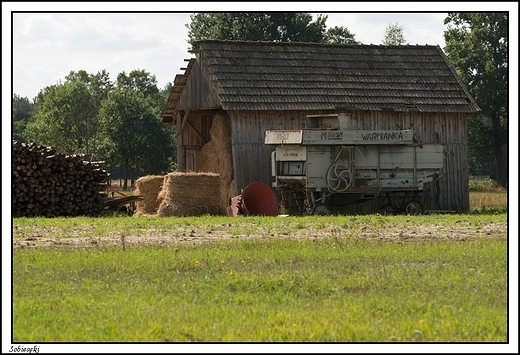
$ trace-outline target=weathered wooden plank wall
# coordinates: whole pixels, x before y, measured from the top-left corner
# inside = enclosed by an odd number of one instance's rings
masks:
[[[231,121],[233,162],[235,180],[238,193],[250,183],[257,181],[263,182],[271,186],[271,153],[274,149],[273,146],[265,144],[265,130],[299,129],[305,127],[306,115],[317,114],[321,112],[299,111],[229,111]]]
[[[413,129],[418,141],[424,143],[437,143],[444,144],[446,155],[446,166],[443,177],[433,186],[423,201],[426,209],[443,210],[451,210],[465,212],[469,211],[469,203],[467,141],[466,119],[464,114],[406,112],[380,111],[351,111],[351,129],[374,130]],[[279,129],[299,129],[305,127],[306,115],[315,115],[329,112],[294,111],[235,111],[229,113],[231,118],[234,173],[238,193],[251,182],[260,181],[270,185],[272,180],[270,158],[273,147],[264,144],[264,135],[266,130]],[[384,200],[377,200],[364,204],[363,208],[374,211],[382,206]],[[355,212],[359,207],[352,207]]]
[[[190,112],[186,118],[186,114],[180,115],[177,119],[177,132],[179,132],[177,137],[178,167],[179,171],[198,171],[198,159],[201,148],[210,140],[210,130],[214,114],[213,112],[204,113]]]
[[[425,202],[425,208],[430,209],[450,210],[462,212],[469,211],[468,163],[467,142],[467,127],[465,114],[445,113],[396,112],[386,111],[351,111],[351,128],[368,130],[373,129],[413,129],[417,141],[423,143],[443,143],[446,154],[446,163],[444,175],[426,197]]]
[[[446,165],[443,178],[438,181],[423,201],[427,209],[453,210],[465,212],[469,210],[468,166],[466,113],[422,113],[417,111],[399,112],[388,110],[378,111],[348,111],[352,119],[351,129],[375,130],[414,129],[415,136],[420,143],[443,143],[446,154]],[[177,114],[178,152],[178,164],[181,171],[197,171],[199,151],[209,139],[209,132],[215,111],[223,106],[238,108],[252,107],[250,102],[242,102],[241,106],[234,102],[235,98],[240,103],[240,87],[249,87],[244,79],[239,88],[233,87],[235,69],[229,65],[229,59],[221,58],[222,52],[212,52],[212,67],[219,71],[221,83],[216,80],[203,50],[197,56],[190,69],[175,107]],[[271,153],[275,147],[264,144],[265,131],[273,129],[300,129],[305,127],[306,115],[335,113],[331,111],[308,111],[298,110],[276,111],[272,110],[254,111],[244,109],[227,112],[231,118],[233,163],[234,175],[238,193],[251,182],[258,181],[271,185]],[[364,209],[374,211],[381,207],[384,201],[377,200],[364,204]],[[218,94],[229,94],[223,105]],[[251,100],[258,103],[261,98],[250,95]],[[435,70],[430,80],[440,76]],[[299,100],[306,100],[306,96],[295,96]],[[364,104],[370,102],[368,98],[359,101]],[[249,67],[245,66],[243,73],[249,73]],[[185,114],[188,118],[188,122],[183,124]],[[263,65],[263,61],[257,61],[255,65]],[[215,50],[209,44],[207,51]],[[267,99],[265,108],[271,107]],[[304,94],[313,94],[308,89]],[[238,91],[230,90],[230,85]],[[254,79],[249,83],[254,86]]]
[[[178,101],[176,109],[178,113],[177,120],[178,144],[178,167],[180,171],[197,171],[199,154],[201,147],[209,141],[209,132],[215,111],[211,108],[219,108],[221,104],[216,91],[215,92],[214,77],[208,69],[207,61],[203,57],[196,61],[193,67]],[[187,122],[184,121],[187,114]]]
[[[179,98],[177,106],[177,111],[189,110],[208,109],[220,107],[221,103],[215,89],[215,79],[214,75],[210,73],[205,57],[200,58],[202,59],[196,61],[187,80],[185,87]]]

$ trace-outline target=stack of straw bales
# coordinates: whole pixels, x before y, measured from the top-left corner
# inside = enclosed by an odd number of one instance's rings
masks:
[[[186,173],[175,172],[167,174],[164,178],[164,182],[158,198],[161,202],[157,212],[158,216],[199,216],[208,214],[211,215],[227,215],[227,201],[222,200],[221,189],[221,182],[219,174],[209,173],[198,173],[192,172]]]
[[[142,177],[136,180],[134,195],[142,195],[143,200],[136,202],[136,209],[134,216],[152,215],[156,215],[160,205],[162,201],[158,197],[163,185],[164,180],[164,176],[156,175],[152,175],[148,176]]]
[[[231,134],[231,126],[229,117],[225,111],[220,111],[215,114],[210,131],[210,141],[203,146],[199,154],[198,163],[198,168],[199,172],[214,173],[220,175],[221,183],[221,189],[220,193],[222,198],[226,201],[235,196],[235,186],[233,172]]]

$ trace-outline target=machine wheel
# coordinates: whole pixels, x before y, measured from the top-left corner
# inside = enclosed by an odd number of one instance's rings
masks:
[[[395,214],[396,211],[393,206],[389,203],[388,203],[384,205],[383,206],[381,209],[383,214],[387,215],[394,214]]]
[[[327,174],[327,184],[331,192],[332,191],[338,193],[346,192],[350,186],[351,182],[351,173],[350,169],[346,164],[338,163],[333,165],[328,169]]]
[[[316,215],[330,215],[331,213],[330,209],[324,204],[322,203],[320,203],[315,205],[312,212]]]
[[[417,200],[413,200],[408,202],[407,202],[405,206],[405,213],[408,214],[415,215],[422,214],[423,212],[423,206],[421,202]]]

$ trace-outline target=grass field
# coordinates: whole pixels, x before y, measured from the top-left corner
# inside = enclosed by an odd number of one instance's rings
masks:
[[[508,245],[507,194],[503,191],[472,191],[470,195],[471,215],[382,216],[232,217],[205,216],[193,218],[160,217],[138,218],[119,216],[99,218],[18,218],[13,220],[13,341],[22,343],[73,342],[104,343],[112,342],[193,343],[344,343],[459,343],[506,344],[508,340]]]
[[[14,339],[23,342],[63,341],[67,342],[142,341],[162,342],[173,341],[315,341],[319,342],[444,341],[506,341],[506,241],[493,239],[453,243],[394,243],[326,238],[318,241],[308,240],[299,241],[279,239],[219,242],[202,248],[185,245],[175,248],[155,248],[135,249],[124,252],[118,249],[89,251],[37,251],[17,253],[14,274]]]

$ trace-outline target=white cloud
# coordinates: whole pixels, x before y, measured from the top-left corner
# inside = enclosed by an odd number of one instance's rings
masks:
[[[64,78],[70,71],[85,70],[91,74],[106,69],[113,80],[123,71],[128,72],[134,69],[144,69],[157,77],[159,89],[163,87],[174,78],[184,64],[184,58],[189,58],[187,38],[187,29],[184,25],[189,22],[189,14],[96,14],[77,13],[71,14],[18,14],[14,15],[13,50],[14,61],[13,72],[14,93],[32,99],[45,86],[53,85]]]

